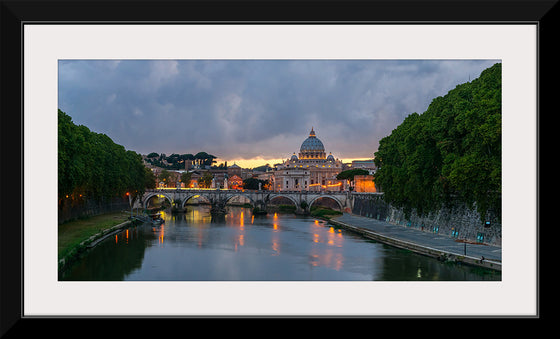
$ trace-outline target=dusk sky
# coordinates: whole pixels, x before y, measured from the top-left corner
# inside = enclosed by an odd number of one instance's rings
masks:
[[[94,132],[107,134],[114,142],[139,153],[194,154],[203,151],[218,156],[218,163],[225,160],[229,165],[235,162],[245,167],[276,163],[298,151],[312,127],[328,152],[343,160],[372,158],[380,139],[388,135],[411,113],[423,113],[434,98],[444,95],[459,84],[472,80],[498,60],[60,60],[58,70],[58,104],[60,109],[72,117],[75,124],[86,126]]]

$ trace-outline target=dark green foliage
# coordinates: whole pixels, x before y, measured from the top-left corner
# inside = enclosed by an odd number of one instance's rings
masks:
[[[475,205],[483,219],[488,209],[493,209],[496,214],[501,214],[501,62],[481,72],[481,76],[469,83],[459,85],[442,97],[435,98],[423,114],[412,113],[388,136],[380,140],[379,148],[375,155],[375,162],[378,169],[375,175],[375,181],[382,189],[388,202],[404,209],[407,214],[414,208],[421,215],[437,209],[453,200],[464,202],[471,206]]]
[[[200,152],[195,155],[189,154],[171,154],[170,156],[166,156],[166,154],[159,154],[155,152],[149,153],[146,158],[146,161],[153,165],[164,169],[171,170],[181,170],[185,169],[185,161],[188,160],[193,161],[196,165],[204,167],[209,166],[215,163],[216,156],[209,154],[205,152]]]
[[[259,189],[259,182],[261,185],[261,189],[265,189],[267,188],[269,184],[269,180],[262,180],[254,178],[248,178],[244,180],[243,181],[243,187],[244,189],[257,190]]]
[[[146,169],[139,154],[132,151],[126,151],[123,146],[116,144],[106,135],[93,132],[83,125],[78,126],[73,123],[71,117],[58,109],[58,192],[59,200],[68,197],[75,198],[81,196],[99,201],[105,198],[110,198],[118,196],[123,196],[128,192],[134,197],[144,192],[146,188],[156,187],[152,172]]]
[[[352,170],[348,170],[340,172],[336,177],[337,180],[343,180],[345,179],[353,181],[354,180],[354,176],[359,175],[368,175],[369,171],[362,169],[350,169]]]
[[[213,175],[209,172],[205,172],[198,180],[198,183],[199,187],[206,188],[210,188],[213,179]]]
[[[330,208],[321,206],[312,206],[310,210],[310,214],[311,216],[320,217],[325,219],[329,219],[333,216],[338,216],[343,214],[342,212],[334,210]]]

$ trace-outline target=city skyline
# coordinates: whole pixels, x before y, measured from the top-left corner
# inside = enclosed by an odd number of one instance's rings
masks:
[[[143,154],[154,152],[169,154],[197,153],[203,151],[218,157],[217,161],[249,168],[283,161],[296,151],[312,127],[334,156],[343,160],[372,159],[380,139],[388,135],[411,113],[423,113],[434,98],[444,95],[458,85],[477,78],[483,70],[500,60],[59,60],[58,75],[58,107],[71,116],[76,124],[85,125],[94,132],[107,134],[112,140],[128,149]]]

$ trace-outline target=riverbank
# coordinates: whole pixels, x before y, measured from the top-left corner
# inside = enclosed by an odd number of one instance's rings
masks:
[[[92,247],[101,240],[115,232],[130,226],[134,223],[128,219],[131,213],[123,212],[113,212],[71,221],[62,224],[58,226],[58,264],[59,272],[63,270],[72,262],[90,247]]]
[[[491,246],[483,244],[462,242],[452,238],[401,226],[392,224],[374,219],[346,213],[345,212],[342,216],[331,218],[328,223],[360,234],[373,240],[421,254],[439,259],[439,260],[460,263],[482,267],[494,270],[501,271],[501,248],[496,246]]]

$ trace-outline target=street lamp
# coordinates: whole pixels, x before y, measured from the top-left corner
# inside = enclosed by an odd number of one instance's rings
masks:
[[[491,222],[493,215],[494,210],[490,208],[490,209],[487,210],[484,226],[485,227],[489,227],[491,226]]]
[[[133,216],[133,210],[131,201],[131,197],[129,192],[126,192],[127,197],[128,196],[130,208],[130,214],[131,212],[130,218],[134,217]]]

